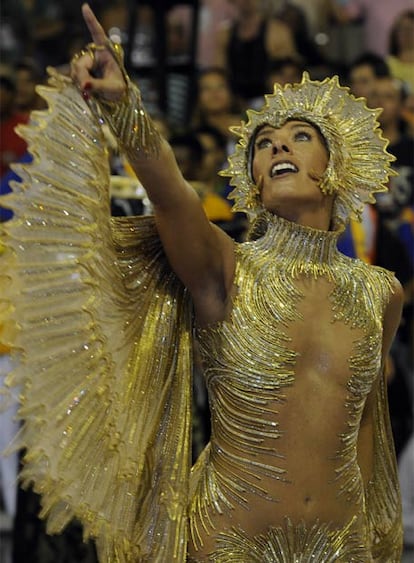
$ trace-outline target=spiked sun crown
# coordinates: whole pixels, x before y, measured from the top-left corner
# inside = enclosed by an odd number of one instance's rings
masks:
[[[319,129],[327,144],[329,152],[329,163],[319,183],[320,190],[326,194],[336,194],[333,213],[333,225],[335,229],[342,229],[351,217],[359,219],[365,203],[374,201],[373,193],[387,190],[386,185],[390,176],[394,174],[390,164],[395,158],[386,151],[388,141],[383,138],[377,118],[381,110],[367,108],[364,98],[356,98],[350,93],[348,88],[340,86],[338,77],[327,78],[322,81],[312,81],[305,71],[300,83],[282,87],[275,83],[273,94],[265,95],[265,103],[260,111],[247,110],[247,121],[242,121],[240,126],[231,129],[239,138],[235,151],[229,158],[229,167],[221,172],[221,175],[231,177],[230,183],[234,188],[229,197],[235,201],[233,210],[245,212],[252,221],[264,210],[261,203],[250,172],[252,153],[250,146],[258,128],[266,124],[279,128],[288,120],[297,119],[311,123]]]

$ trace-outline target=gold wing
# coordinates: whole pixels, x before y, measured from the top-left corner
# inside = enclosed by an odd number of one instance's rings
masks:
[[[49,533],[58,533],[74,516],[84,524],[85,537],[95,537],[101,562],[185,561],[187,536],[187,505],[190,462],[191,338],[191,303],[184,288],[171,271],[162,250],[152,218],[110,219],[109,172],[105,143],[99,123],[70,80],[54,73],[47,86],[38,89],[48,103],[48,110],[33,113],[29,125],[19,128],[34,158],[31,164],[13,166],[22,181],[13,184],[13,193],[2,198],[2,205],[12,208],[15,218],[1,226],[5,251],[1,257],[0,310],[4,339],[10,343],[18,365],[7,382],[21,390],[19,417],[23,423],[16,446],[25,449],[22,484],[31,484],[42,497],[42,517],[47,517]]]

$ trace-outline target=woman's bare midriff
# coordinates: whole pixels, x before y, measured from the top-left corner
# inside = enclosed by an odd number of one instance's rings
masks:
[[[319,309],[317,316],[314,311],[302,311],[305,319],[313,314],[318,323],[318,330],[314,332],[310,322],[305,337],[301,323],[289,328],[293,348],[299,351],[296,366],[294,384],[283,389],[283,401],[278,400],[265,406],[274,412],[274,419],[281,431],[280,438],[263,438],[263,447],[268,446],[276,455],[265,454],[258,457],[253,453],[243,452],[243,457],[252,461],[274,466],[283,470],[282,480],[257,474],[261,486],[274,500],[268,500],[252,492],[245,492],[248,509],[234,502],[234,509],[219,514],[212,507],[208,515],[212,527],[208,531],[197,525],[204,546],[197,550],[190,540],[189,555],[198,561],[208,560],[208,554],[216,549],[216,539],[220,532],[238,527],[249,537],[267,533],[269,528],[283,526],[287,517],[294,524],[302,522],[310,526],[318,522],[328,524],[331,529],[340,529],[347,525],[355,514],[363,514],[363,496],[354,492],[362,489],[362,477],[356,456],[357,444],[357,435],[352,439],[354,450],[353,468],[346,468],[354,474],[353,493],[349,494],[342,480],[338,479],[338,469],[344,460],[341,456],[345,445],[340,437],[349,432],[350,414],[347,402],[349,395],[348,383],[350,378],[349,359],[353,354],[355,343],[362,335],[358,329],[351,329],[342,323],[332,324],[331,313],[326,306]],[[237,471],[232,463],[231,455],[240,455],[240,447],[220,443],[220,436],[215,437],[213,427],[212,448],[210,460],[222,475],[232,475]]]

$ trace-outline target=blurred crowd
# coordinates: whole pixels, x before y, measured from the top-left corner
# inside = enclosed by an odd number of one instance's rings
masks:
[[[232,187],[218,175],[237,140],[230,127],[240,124],[248,108],[259,108],[264,94],[272,92],[274,83],[283,85],[300,81],[304,69],[316,80],[336,74],[355,96],[366,98],[369,107],[382,109],[379,120],[390,151],[395,157],[394,168],[397,174],[391,179],[388,192],[379,194],[375,205],[367,205],[361,224],[352,221],[340,239],[340,250],[346,254],[394,271],[404,288],[406,296],[403,317],[387,367],[391,420],[402,483],[406,544],[414,546],[413,435],[414,343],[413,319],[414,201],[414,6],[412,0],[208,0],[178,2],[132,2],[125,0],[95,0],[90,3],[111,39],[122,43],[128,56],[126,63],[130,75],[142,88],[144,100],[156,124],[172,146],[184,176],[196,189],[210,218],[238,241],[242,241],[246,230],[246,217],[232,211],[228,197]],[[80,13],[81,2],[77,0],[1,0],[0,11],[0,168],[1,192],[6,194],[15,175],[10,166],[11,162],[31,160],[26,145],[15,131],[16,125],[28,123],[31,111],[45,107],[35,85],[46,82],[46,68],[51,65],[68,74],[70,58],[89,40]],[[107,132],[111,171],[112,214],[122,215],[151,213],[151,204],[129,164],[118,150],[116,140]],[[45,543],[39,548],[39,525],[32,522],[23,557],[16,541],[14,561],[93,561],[93,548],[74,548],[79,544],[71,537],[73,554],[59,560],[57,544]],[[208,405],[196,356],[194,416],[194,458],[209,438]],[[165,55],[173,70],[166,65],[167,103],[163,105],[150,71],[157,64],[160,51],[157,21],[160,5],[164,5]],[[16,511],[15,499],[3,494],[3,508],[13,515]],[[7,351],[0,351],[0,374],[8,369]],[[0,207],[0,220],[10,219],[10,212]],[[0,473],[5,491],[6,474],[4,468]],[[25,519],[31,506],[26,496]]]

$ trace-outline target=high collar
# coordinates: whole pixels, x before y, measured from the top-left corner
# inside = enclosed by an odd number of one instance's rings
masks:
[[[316,277],[320,275],[328,275],[331,279],[333,275],[333,268],[340,254],[337,248],[337,243],[340,231],[325,231],[298,224],[266,212],[267,224],[267,230],[263,236],[252,243],[255,250],[268,260],[283,264],[283,269],[288,269],[295,277],[300,274],[310,274]]]

